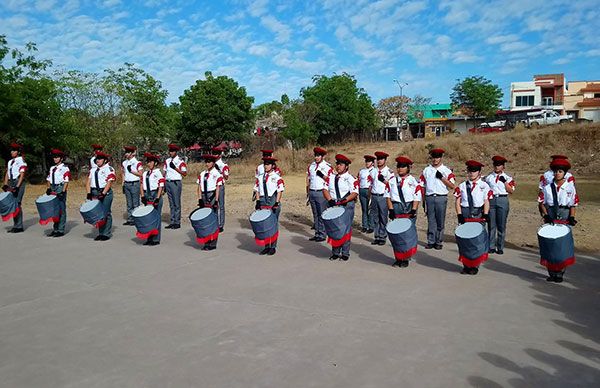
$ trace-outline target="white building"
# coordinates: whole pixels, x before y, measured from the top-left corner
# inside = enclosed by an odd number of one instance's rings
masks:
[[[564,111],[563,99],[565,92],[565,81],[564,74],[549,74],[545,75],[535,75],[533,81],[511,83],[511,93],[510,110],[515,111],[539,109],[550,109],[555,110],[562,114]]]

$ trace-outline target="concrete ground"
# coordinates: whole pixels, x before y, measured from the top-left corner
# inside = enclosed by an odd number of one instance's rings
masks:
[[[43,237],[49,230],[36,224],[37,219],[27,218],[27,232],[16,235],[0,233],[0,387],[251,387],[548,387],[599,386],[600,374],[600,258],[579,255],[577,264],[567,271],[565,284],[548,284],[534,251],[507,250],[505,255],[492,257],[477,276],[460,275],[455,243],[447,242],[442,251],[420,249],[415,261],[406,269],[391,268],[391,246],[374,247],[359,233],[354,235],[350,262],[330,262],[328,246],[307,241],[308,227],[283,219],[280,247],[275,257],[260,256],[246,221],[229,219],[216,252],[199,251],[189,224],[177,231],[163,230],[163,243],[156,247],[141,246],[132,227],[123,227],[117,216],[114,238],[106,243],[93,241],[93,230],[72,217],[67,236],[60,239]]]

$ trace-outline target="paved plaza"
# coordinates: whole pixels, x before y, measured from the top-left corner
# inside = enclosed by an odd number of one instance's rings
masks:
[[[577,264],[568,269],[564,284],[549,284],[535,251],[507,249],[504,256],[493,256],[476,276],[460,275],[455,244],[448,240],[442,251],[420,249],[415,259],[407,269],[391,268],[391,246],[375,247],[359,233],[354,235],[350,262],[330,262],[328,245],[308,242],[309,228],[283,219],[280,246],[276,256],[260,256],[247,222],[230,218],[216,251],[202,252],[196,244],[189,223],[177,231],[163,230],[163,243],[156,247],[141,246],[132,227],[117,226],[113,239],[105,243],[92,241],[95,234],[89,226],[70,220],[66,237],[58,239],[43,237],[49,231],[30,219],[25,233],[14,235],[0,231],[0,387],[57,387],[431,387],[551,387],[598,386],[600,382],[600,261],[596,255],[579,255]]]

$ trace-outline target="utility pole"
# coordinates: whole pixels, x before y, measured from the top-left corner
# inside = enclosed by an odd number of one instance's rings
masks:
[[[392,80],[397,84],[400,89],[400,100],[403,108],[404,108],[403,93],[403,88],[409,84],[405,82],[401,82],[396,79]],[[400,117],[398,117],[397,120],[397,134],[401,142],[403,139],[402,131],[400,129],[400,125],[399,120],[400,122]]]

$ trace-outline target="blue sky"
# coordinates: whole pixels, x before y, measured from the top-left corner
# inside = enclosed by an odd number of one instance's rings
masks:
[[[247,0],[206,1],[122,0],[1,0],[0,5],[0,34],[7,35],[10,45],[20,47],[30,40],[38,43],[40,57],[51,58],[57,67],[95,72],[127,62],[134,62],[160,80],[169,92],[169,101],[176,101],[181,93],[209,70],[214,74],[230,76],[243,85],[258,103],[278,99],[283,92],[295,99],[301,87],[310,85],[312,75],[348,72],[355,76],[375,102],[384,97],[400,94],[394,79],[409,84],[403,88],[405,96],[419,94],[432,98],[432,102],[447,102],[456,79],[472,75],[484,75],[504,89],[506,104],[510,81],[530,81],[533,74],[564,72],[568,80],[600,80],[600,39],[596,38],[600,25],[600,8],[597,0],[560,1],[556,0],[484,1],[473,0],[413,1],[315,0],[311,1]]]

